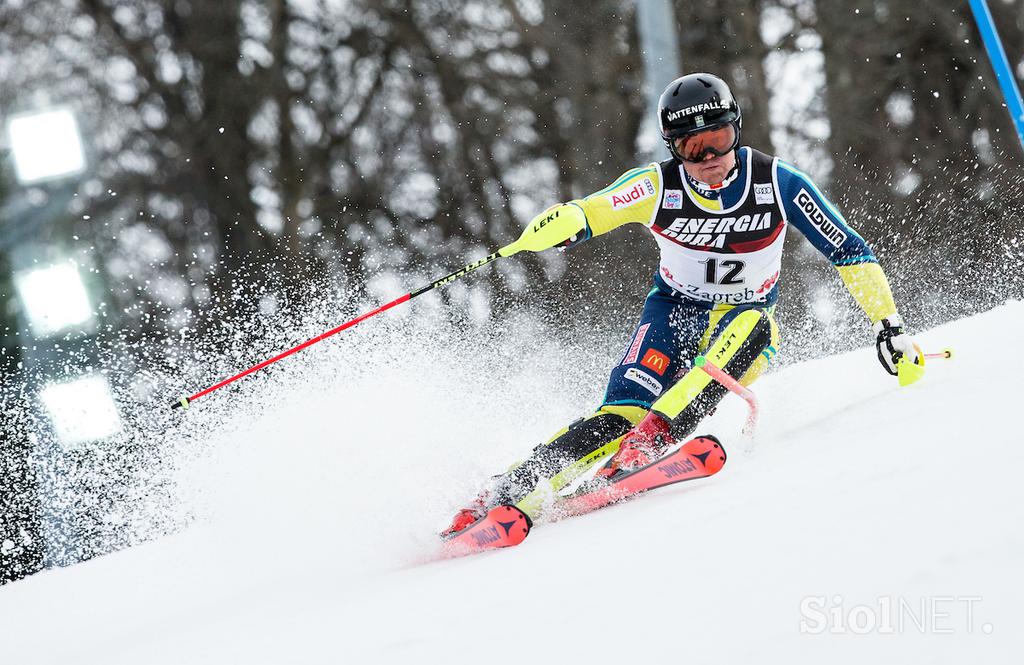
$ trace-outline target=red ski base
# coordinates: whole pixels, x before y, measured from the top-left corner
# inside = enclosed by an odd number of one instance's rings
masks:
[[[518,545],[526,538],[532,525],[527,515],[514,506],[503,505],[491,509],[485,516],[469,527],[445,541],[442,547],[442,558],[448,558],[462,556],[488,550]]]
[[[658,487],[714,475],[724,466],[727,457],[724,449],[715,437],[699,436],[687,442],[675,452],[593,491],[571,496],[559,501],[555,508],[559,518],[585,514],[630,497]]]

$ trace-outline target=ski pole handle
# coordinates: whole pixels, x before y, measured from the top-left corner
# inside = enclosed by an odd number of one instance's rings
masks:
[[[923,354],[925,359],[953,359],[953,350],[950,348],[945,348],[941,352],[933,353],[927,353]]]

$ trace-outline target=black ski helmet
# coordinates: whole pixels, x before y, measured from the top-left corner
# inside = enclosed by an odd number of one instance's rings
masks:
[[[684,161],[675,148],[674,139],[689,134],[731,124],[735,128],[736,136],[734,149],[739,147],[742,121],[740,108],[728,85],[719,77],[705,73],[693,73],[677,78],[667,87],[659,99],[658,118],[663,139],[673,157],[678,161]]]

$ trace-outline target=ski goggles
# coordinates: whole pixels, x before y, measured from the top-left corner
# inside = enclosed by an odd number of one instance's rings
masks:
[[[673,139],[675,150],[682,159],[689,162],[702,162],[708,154],[715,156],[722,156],[734,150],[738,142],[738,132],[732,123],[686,135]]]

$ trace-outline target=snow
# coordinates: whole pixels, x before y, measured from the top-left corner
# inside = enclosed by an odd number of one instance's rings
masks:
[[[1011,663],[1023,652],[1024,533],[1020,528],[1024,489],[1018,478],[1024,459],[1018,412],[1024,360],[1012,343],[1024,323],[1024,303],[1013,303],[918,335],[925,349],[955,348],[955,360],[930,362],[925,380],[904,390],[880,370],[872,348],[796,365],[767,376],[755,386],[765,413],[754,440],[742,439],[743,404],[730,396],[704,429],[720,435],[730,456],[724,471],[710,479],[675,486],[597,513],[537,528],[521,547],[464,559],[416,565],[433,543],[432,532],[472,488],[472,477],[498,469],[562,423],[556,422],[577,398],[543,390],[552,370],[543,361],[485,391],[458,366],[429,379],[426,370],[404,384],[423,393],[397,410],[366,393],[366,381],[399,386],[407,367],[385,364],[329,391],[311,390],[222,436],[223,453],[192,468],[195,502],[206,501],[206,518],[183,533],[63,570],[45,572],[0,589],[3,660],[10,663],[180,663],[687,662],[860,662]],[[339,412],[358,406],[361,421],[342,429]]]

